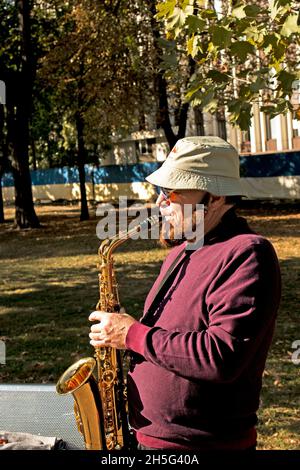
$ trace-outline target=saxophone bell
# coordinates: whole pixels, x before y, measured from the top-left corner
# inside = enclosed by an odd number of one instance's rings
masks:
[[[57,393],[61,395],[72,393],[74,400],[74,412],[78,430],[83,435],[86,449],[89,450],[107,450],[104,429],[104,420],[102,406],[99,394],[97,383],[93,375],[96,365],[96,360],[90,356],[79,360],[73,364],[62,374],[57,383],[56,388]]]

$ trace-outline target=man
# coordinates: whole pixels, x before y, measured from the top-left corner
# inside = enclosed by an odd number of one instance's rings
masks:
[[[214,137],[189,137],[178,141],[163,165],[146,179],[162,189],[157,201],[163,212],[168,208],[168,223],[185,225],[185,218],[177,219],[178,210],[183,212],[184,204],[204,203],[204,244],[196,250],[185,250],[188,241],[169,240],[165,243],[175,246],[164,261],[161,271],[146,300],[143,319],[139,322],[129,315],[94,311],[89,319],[101,321],[92,326],[90,336],[92,345],[126,348],[132,352],[133,360],[128,378],[129,419],[141,449],[215,450],[244,450],[256,448],[256,424],[263,370],[271,341],[280,298],[280,274],[277,257],[271,243],[251,230],[244,219],[236,216],[233,201],[235,196],[245,195],[239,176],[239,157],[234,148],[222,139]]]

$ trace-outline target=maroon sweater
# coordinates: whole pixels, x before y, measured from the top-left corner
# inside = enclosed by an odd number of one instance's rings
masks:
[[[204,246],[191,254],[180,268],[170,288],[147,325],[143,321],[134,323],[129,329],[126,340],[126,347],[133,352],[133,360],[128,380],[129,416],[131,425],[136,432],[138,441],[147,446],[159,448],[206,449],[241,449],[255,444],[256,436],[255,431],[263,371],[274,328],[274,323],[280,300],[280,270],[275,252],[269,241],[251,231],[245,219],[236,216],[232,208],[224,216],[220,224],[206,236]],[[168,268],[184,245],[172,249],[162,265],[161,271],[145,302],[145,315]]]

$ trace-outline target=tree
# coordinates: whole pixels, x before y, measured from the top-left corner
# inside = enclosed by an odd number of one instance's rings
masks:
[[[155,0],[148,0],[148,10],[150,14],[151,34],[153,65],[153,78],[154,90],[156,98],[156,122],[157,128],[163,129],[170,148],[174,146],[177,140],[185,136],[189,104],[184,98],[184,92],[187,88],[189,81],[195,70],[195,62],[193,58],[186,59],[177,48],[176,54],[169,54],[170,48],[174,53],[174,43],[168,43],[163,39],[164,31],[155,18],[156,10],[156,4]],[[174,122],[177,128],[177,133],[174,132],[174,126],[172,126],[171,117],[174,113]]]
[[[89,149],[108,145],[112,136],[126,135],[140,120],[140,108],[145,109],[147,98],[146,84],[142,71],[146,70],[142,62],[145,58],[140,52],[139,19],[138,2],[127,2],[123,0],[98,2],[87,0],[74,0],[62,18],[60,25],[62,33],[53,43],[51,48],[41,61],[41,67],[38,77],[47,88],[54,90],[60,104],[61,113],[75,129],[77,138],[77,157],[76,162],[79,170],[82,208],[81,219],[88,218],[85,190],[85,180],[84,165],[88,160]]]
[[[32,93],[35,70],[35,65],[32,51],[31,24],[30,16],[31,2],[24,0],[15,0],[14,4],[10,2],[3,2],[0,11],[4,26],[2,33],[6,45],[1,52],[1,75],[6,84],[7,89],[6,120],[7,129],[6,133],[7,145],[7,154],[10,160],[10,168],[13,174],[15,187],[15,223],[19,228],[32,227],[39,227],[39,222],[34,209],[32,194],[28,155],[29,135],[29,127],[32,99]]]
[[[225,107],[229,110],[231,123],[238,125],[243,131],[250,127],[252,112],[252,104],[257,101],[263,110],[272,117],[293,109],[290,100],[293,90],[293,84],[299,77],[299,48],[300,28],[299,13],[296,0],[273,0],[269,2],[257,0],[250,4],[245,0],[227,0],[222,2],[222,10],[217,12],[213,1],[199,0],[195,1],[185,0],[167,0],[157,4],[157,18],[163,21],[166,26],[165,48],[169,51],[169,58],[176,55],[176,50],[184,41],[186,54],[196,62],[197,66],[186,94],[186,100],[208,112],[214,113]]]

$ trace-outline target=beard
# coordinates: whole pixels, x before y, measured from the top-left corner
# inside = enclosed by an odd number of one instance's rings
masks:
[[[184,237],[181,238],[183,239],[176,239],[175,236],[175,231],[173,226],[166,232],[166,231],[163,225],[160,231],[160,235],[159,240],[161,246],[169,248],[174,247],[179,245],[185,241]]]
[[[185,231],[180,232],[180,237],[178,236],[178,232],[173,225],[163,222],[160,232],[159,242],[161,246],[165,247],[170,248],[177,246],[188,240],[185,235]],[[192,213],[192,220],[190,229],[195,233],[197,228],[196,212],[195,209]]]

